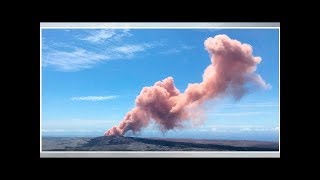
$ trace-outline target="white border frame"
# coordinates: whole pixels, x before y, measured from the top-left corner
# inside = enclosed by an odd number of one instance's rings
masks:
[[[56,158],[67,157],[97,158],[104,157],[116,158],[137,157],[141,158],[154,157],[162,158],[166,157],[191,158],[204,158],[208,157],[231,158],[256,158],[260,157],[265,158],[280,158],[280,81],[280,25],[279,21],[274,23],[40,23],[40,157],[46,158],[51,157],[58,157]],[[42,29],[127,29],[125,28],[136,29],[278,29],[279,37],[279,78],[279,133],[279,150],[270,152],[266,151],[163,151],[92,151],[42,151]]]

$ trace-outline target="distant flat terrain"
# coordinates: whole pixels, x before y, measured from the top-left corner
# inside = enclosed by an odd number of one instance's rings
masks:
[[[198,139],[176,138],[139,138],[135,137],[113,136],[103,136],[94,138],[84,137],[42,137],[42,150],[45,151],[278,151],[279,147],[278,142],[260,141],[234,140],[216,140]]]

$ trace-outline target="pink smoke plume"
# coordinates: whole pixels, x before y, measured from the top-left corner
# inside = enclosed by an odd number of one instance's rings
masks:
[[[135,101],[136,107],[129,111],[119,125],[113,127],[104,134],[107,135],[123,135],[130,130],[135,133],[148,125],[152,119],[160,126],[160,129],[164,131],[173,129],[177,127],[181,127],[184,121],[194,119],[195,114],[191,111],[201,106],[204,102],[222,95],[230,95],[237,99],[241,98],[247,91],[246,83],[251,83],[263,88],[268,88],[269,86],[259,75],[255,73],[257,66],[261,61],[260,57],[253,56],[252,51],[252,47],[248,44],[243,44],[236,40],[231,39],[226,35],[216,35],[205,40],[204,44],[205,48],[209,53],[211,57],[211,64],[205,70],[203,76],[203,81],[199,83],[189,84],[184,93],[182,93],[175,87],[173,78],[169,77],[161,81],[156,82],[152,87],[144,87]]]

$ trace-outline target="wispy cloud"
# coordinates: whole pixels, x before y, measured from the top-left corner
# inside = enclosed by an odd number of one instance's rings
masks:
[[[84,96],[80,97],[72,97],[71,100],[74,101],[97,101],[110,100],[118,98],[118,96]]]
[[[160,54],[164,54],[165,55],[179,53],[185,50],[189,50],[194,48],[194,46],[186,45],[182,45],[171,49],[165,50],[161,52],[160,53]]]
[[[209,126],[202,127],[198,129],[198,131],[207,132],[245,132],[262,131],[279,131],[279,127],[268,127],[262,126],[244,125],[233,125],[235,126],[229,125],[207,125]]]
[[[229,113],[218,113],[210,112],[212,113],[208,113],[208,115],[219,116],[245,116],[254,115],[261,114],[264,112],[245,112]]]
[[[241,107],[245,108],[258,107],[275,107],[279,106],[279,103],[277,102],[262,102],[258,103],[254,103],[238,104],[228,104],[220,105],[225,108],[232,107]]]
[[[81,35],[81,37],[77,37],[70,35],[73,40],[67,42],[43,41],[43,67],[52,67],[58,71],[71,72],[92,68],[99,63],[115,60],[120,60],[129,59],[134,57],[140,53],[144,52],[150,49],[162,44],[158,42],[154,43],[147,43],[143,42],[139,43],[125,44],[121,42],[123,38],[127,37],[132,36],[128,29],[121,30],[115,29],[109,29],[105,30],[92,30],[88,31],[89,35]]]
[[[133,35],[128,31],[130,31],[129,29],[119,30],[111,29],[108,29],[104,30],[100,30],[90,31],[89,35],[86,36],[78,39],[88,41],[92,43],[99,43],[103,42],[107,40],[118,40],[124,37],[127,37]]]
[[[112,37],[115,33],[114,31],[110,30],[99,30],[101,31],[97,31],[92,33],[88,36],[80,39],[82,40],[86,40],[94,43],[103,41],[107,39]]]
[[[44,55],[43,65],[44,67],[48,66],[52,66],[59,70],[64,71],[75,71],[83,69],[91,68],[94,64],[96,64],[101,61],[109,59],[110,57],[106,55],[93,52],[85,50],[86,49],[77,48],[77,49],[67,52],[69,51],[62,51],[54,50],[49,52]]]
[[[278,131],[279,129],[279,127],[274,127],[276,128],[241,128],[240,131]]]
[[[222,124],[218,125],[212,124],[213,125],[208,125],[205,127],[211,128],[215,128],[219,129],[224,128],[231,128],[235,129],[248,128],[262,128],[265,126],[259,125],[220,125]]]
[[[186,45],[182,45],[180,48],[184,50],[189,50],[194,48],[194,46]]]
[[[42,129],[42,132],[64,132],[67,130],[63,129]]]
[[[136,44],[126,45],[115,47],[112,49],[113,52],[118,53],[125,55],[131,55],[137,52],[142,52],[148,49],[149,48],[155,47],[154,46],[153,44],[145,43],[143,44]]]
[[[80,48],[76,48],[72,51],[56,50],[51,51],[46,53],[43,57],[44,58],[43,63],[43,67],[51,66],[58,70],[63,71],[67,71],[71,72],[91,68],[95,65],[102,62],[116,60],[133,58],[138,53],[144,52],[153,47],[157,46],[150,43],[145,43],[141,44],[135,44],[119,46],[113,46],[109,48],[104,50],[99,52],[91,50],[87,50]]]
[[[85,129],[43,129],[42,132],[50,133],[48,132],[53,133],[53,132],[55,133],[62,132],[60,133],[64,132],[62,133],[69,132],[97,132],[104,131],[104,129],[99,130]]]
[[[160,52],[160,54],[166,54],[164,55],[177,53],[181,52],[181,50],[174,48],[172,49],[171,49]]]

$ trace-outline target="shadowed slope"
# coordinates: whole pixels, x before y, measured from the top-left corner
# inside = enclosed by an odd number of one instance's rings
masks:
[[[186,139],[165,139],[143,138],[130,137],[118,136],[102,136],[100,137],[92,138],[85,143],[75,147],[56,148],[48,149],[46,150],[53,151],[277,151],[278,147],[277,142],[249,141],[240,141],[208,140]]]

